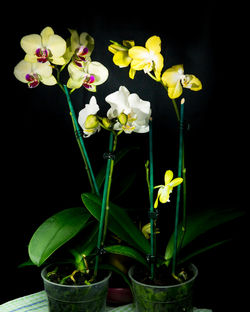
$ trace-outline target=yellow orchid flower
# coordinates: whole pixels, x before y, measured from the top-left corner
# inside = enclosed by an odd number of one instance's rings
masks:
[[[160,185],[153,187],[155,188],[159,188],[158,193],[156,200],[154,204],[154,208],[157,208],[158,206],[158,201],[160,200],[161,203],[164,203],[169,202],[170,193],[172,192],[173,188],[177,186],[183,182],[183,179],[178,177],[178,178],[173,179],[173,173],[171,170],[167,170],[164,177],[165,185]]]
[[[130,49],[128,55],[132,58],[131,67],[134,71],[144,70],[145,73],[149,73],[153,70],[155,74],[156,79],[160,81],[160,77],[163,66],[164,61],[163,57],[160,52],[161,52],[161,41],[160,37],[156,36],[151,36],[146,42],[145,47],[139,46],[135,46]]]
[[[133,47],[135,45],[134,41],[130,40],[123,40],[122,44],[120,44],[114,41],[111,41],[112,43],[108,48],[109,51],[114,54],[113,59],[114,64],[120,67],[121,68],[127,67],[131,64],[132,60],[132,59],[129,55],[129,49]],[[135,70],[131,68],[130,67],[129,76],[129,77],[133,79],[135,75]]]
[[[49,61],[54,64],[59,65],[64,65],[66,62],[63,56],[66,51],[66,44],[65,40],[61,37],[55,34],[51,27],[47,27],[42,30],[41,35],[35,34],[24,36],[21,40],[21,46],[26,53],[25,60],[29,62],[34,62],[45,63]]]
[[[162,76],[162,81],[164,85],[168,88],[168,96],[172,99],[178,98],[182,93],[183,91],[183,87],[186,88],[190,89],[194,91],[198,91],[202,89],[202,84],[200,80],[195,76],[190,74],[184,74],[184,70],[183,65],[175,65],[165,71]]]
[[[22,82],[27,84],[29,88],[34,88],[38,86],[40,82],[44,84],[44,85],[51,86],[57,84],[57,80],[55,78],[52,74],[52,68],[50,63],[49,62],[43,63],[31,63],[24,60],[22,60],[15,66],[14,70],[14,74],[17,79]]]

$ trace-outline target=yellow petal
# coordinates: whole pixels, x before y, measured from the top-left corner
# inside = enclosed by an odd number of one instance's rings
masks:
[[[32,68],[33,72],[38,74],[40,75],[42,79],[47,78],[49,78],[52,74],[52,68],[49,62],[45,62],[47,63],[34,63],[32,64]]]
[[[47,43],[46,48],[50,50],[52,54],[52,56],[57,57],[59,57],[63,55],[66,51],[66,44],[65,40],[61,37],[57,35],[51,35],[48,40]]]
[[[51,86],[57,84],[57,81],[53,75],[49,76],[51,77],[45,77],[41,79],[41,82],[46,85]]]
[[[84,32],[80,34],[80,45],[88,48],[88,53],[91,54],[94,48],[94,43],[95,45],[94,38],[87,33],[85,32]]]
[[[22,82],[27,83],[26,76],[27,74],[31,73],[32,69],[32,64],[24,60],[22,60],[15,66],[14,70],[14,74],[17,79]]]
[[[58,57],[54,57],[50,58],[50,61],[54,64],[59,65],[63,65],[67,63],[68,61],[67,54],[65,58],[64,56]]]
[[[20,43],[23,50],[28,54],[34,55],[37,49],[42,47],[42,43],[41,36],[36,34],[31,34],[33,35],[29,35],[25,36],[22,38]]]
[[[169,200],[170,190],[168,186],[166,186],[160,189],[159,190],[159,199],[161,203],[165,203]]]
[[[67,87],[73,89],[77,89],[81,87],[83,83],[83,80],[74,80],[71,78],[69,78],[67,83]]]
[[[158,203],[160,193],[159,195],[159,190],[157,196],[157,197],[155,201],[154,206],[155,209],[158,208],[158,205],[159,201]]]
[[[132,79],[134,79],[135,73],[136,75],[136,70],[134,70],[134,69],[130,67],[129,73],[129,77]]]
[[[168,185],[173,178],[173,172],[171,170],[167,170],[165,173],[164,179],[165,183],[165,185]]]
[[[26,54],[24,58],[25,61],[32,63],[36,63],[37,62],[37,58],[36,55]]]
[[[180,81],[176,81],[178,82],[174,85],[170,87],[168,87],[168,96],[172,99],[178,98],[182,93],[183,89],[181,85],[181,82]]]
[[[136,43],[132,40],[123,40],[123,42],[122,42],[124,46],[128,48],[132,48],[135,44]]]
[[[42,41],[43,45],[46,46],[47,46],[48,41],[50,36],[55,34],[54,33],[54,32],[52,28],[51,27],[47,27],[43,29],[41,33]]]
[[[175,85],[181,78],[184,73],[183,65],[175,65],[168,69],[163,73],[162,78],[163,84],[167,86],[167,87],[171,87]]]
[[[126,67],[131,63],[132,59],[128,56],[128,52],[126,51],[118,51],[120,52],[116,52],[113,58],[113,60],[114,64],[120,67]]]
[[[135,70],[144,70],[142,69],[149,71],[150,71],[151,67],[152,67],[151,63],[149,63],[143,59],[133,59],[131,63],[131,68]]]
[[[151,37],[147,40],[145,45],[147,49],[156,53],[160,53],[161,51],[161,41],[160,37],[156,36],[153,36]]]
[[[170,187],[175,187],[183,182],[183,179],[181,178],[176,178],[172,180],[169,184]]]
[[[164,64],[164,60],[163,56],[159,53],[157,54],[155,54],[154,59],[155,68],[154,71],[156,78],[160,80],[161,72]]]
[[[186,83],[184,78],[184,80],[183,87],[188,88],[194,91],[198,91],[202,89],[202,84],[201,82],[196,76],[192,75],[185,75],[186,81]]]
[[[108,79],[109,73],[108,69],[105,66],[98,62],[94,61],[95,62],[90,62],[88,65],[87,70],[89,74],[93,74],[95,78],[94,85],[99,85],[103,83]]]
[[[132,59],[136,59],[141,60],[148,59],[149,55],[149,51],[145,48],[140,46],[135,46],[130,49],[129,50],[129,55]]]

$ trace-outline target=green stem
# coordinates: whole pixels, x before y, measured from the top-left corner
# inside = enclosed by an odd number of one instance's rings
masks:
[[[97,275],[99,262],[99,252],[104,245],[104,243],[106,235],[108,222],[109,204],[110,191],[111,187],[112,178],[114,163],[114,159],[110,156],[107,161],[107,165],[106,172],[104,187],[102,202],[101,214],[100,219],[98,237],[97,248],[97,252],[94,271],[94,279]],[[110,132],[109,145],[109,151],[110,153],[114,153],[116,149],[117,141],[117,134],[112,132]]]
[[[178,121],[180,121],[180,117],[177,105],[175,99],[172,99],[172,101],[174,108]]]
[[[93,171],[87,153],[79,125],[78,124],[77,120],[72,103],[70,97],[68,90],[66,85],[64,85],[64,92],[65,92],[70,111],[72,119],[73,126],[76,131],[75,132],[76,138],[81,151],[85,163],[85,167],[89,178],[90,184],[92,188],[92,192],[94,192],[98,195],[100,195],[99,191]]]
[[[103,240],[104,242],[106,237],[108,224],[109,206],[110,192],[111,188],[112,178],[114,166],[114,158],[110,159],[110,170],[108,179],[108,183],[106,201],[106,210],[105,214],[104,231]],[[116,133],[113,134],[114,139],[113,144],[113,149],[112,146],[112,142],[110,142],[109,150],[111,153],[115,153],[117,145],[117,137],[118,137]]]
[[[156,254],[156,250],[155,227],[156,223],[154,218],[153,217],[154,210],[153,197],[154,182],[153,179],[153,139],[152,126],[152,122],[150,119],[149,126],[149,158],[150,174],[150,178],[149,183],[150,181],[150,187],[149,191],[150,191],[150,218],[150,226],[151,234],[150,238],[151,252],[151,262],[150,266],[151,272],[151,277],[152,281],[154,279],[155,267],[154,261],[153,261]]]
[[[173,261],[172,274],[175,275],[176,271],[176,266],[177,248],[178,232],[179,214],[180,198],[181,184],[177,186],[177,191],[176,210],[175,220],[174,237],[174,242]],[[178,169],[178,177],[181,177],[182,173],[183,147],[183,130],[184,110],[184,102],[183,102],[180,107],[180,122],[179,141],[179,150]]]
[[[177,117],[177,120],[180,121],[180,117],[179,112],[175,99],[172,99],[173,106]],[[167,93],[168,91],[168,87],[165,85],[164,84],[162,80],[159,81],[166,91]]]

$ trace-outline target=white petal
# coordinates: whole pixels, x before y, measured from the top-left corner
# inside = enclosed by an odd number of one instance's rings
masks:
[[[126,114],[129,114],[131,111],[128,100],[129,92],[126,87],[122,86],[119,89],[119,91],[117,91],[108,95],[105,99],[105,101],[111,105],[111,107],[108,112],[107,114],[108,118],[114,118],[119,116],[122,112]]]
[[[79,112],[78,121],[80,125],[84,130],[85,128],[85,126],[84,126],[86,119],[89,115],[94,115],[99,111],[99,107],[96,100],[95,96],[92,96],[88,105],[87,103],[84,108]]]

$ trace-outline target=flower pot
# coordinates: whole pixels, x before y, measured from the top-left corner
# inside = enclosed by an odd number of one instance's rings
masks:
[[[47,266],[42,270],[41,275],[44,283],[44,287],[48,298],[49,308],[49,312],[104,312],[106,308],[106,300],[108,288],[108,284],[111,273],[107,273],[107,276],[102,280],[98,282],[88,285],[63,285],[59,284],[49,281],[46,277],[49,271]]]
[[[132,302],[133,301],[133,297],[130,288],[109,288],[108,290],[107,301],[109,305],[114,306],[118,306],[128,304]]]
[[[191,278],[185,282],[169,286],[157,286],[145,284],[137,281],[133,277],[135,271],[135,267],[132,267],[129,271],[129,276],[132,282],[132,289],[137,312],[189,312],[193,311],[192,300],[193,285],[196,278],[198,274],[198,270],[194,265],[190,265],[189,270],[191,274]]]

